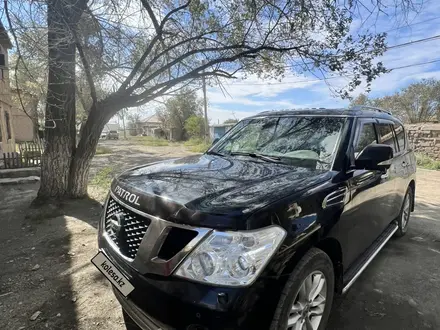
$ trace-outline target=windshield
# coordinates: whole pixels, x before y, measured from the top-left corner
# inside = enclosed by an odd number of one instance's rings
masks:
[[[334,117],[304,117],[295,116],[291,117],[268,117],[243,120],[232,129],[220,140],[210,152],[226,155],[249,156],[264,158],[270,157],[277,162],[299,166],[312,167],[318,169],[329,170],[333,161],[336,145],[345,119]]]

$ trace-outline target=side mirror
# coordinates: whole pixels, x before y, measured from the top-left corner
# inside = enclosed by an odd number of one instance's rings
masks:
[[[369,145],[360,153],[355,161],[355,169],[378,170],[383,170],[388,169],[391,165],[391,161],[390,161],[393,157],[393,149],[389,145],[381,144],[373,144]]]

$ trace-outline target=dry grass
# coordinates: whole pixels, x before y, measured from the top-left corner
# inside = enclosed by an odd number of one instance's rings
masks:
[[[433,159],[428,156],[423,154],[417,153],[416,156],[417,162],[417,166],[425,169],[436,170],[440,170],[440,161],[436,160]]]
[[[110,154],[112,153],[112,149],[108,147],[102,146],[98,146],[96,150],[96,153],[94,154],[99,155],[106,154]]]
[[[162,139],[149,136],[132,136],[128,139],[136,143],[146,146],[167,146],[169,145],[169,141]]]
[[[188,148],[187,149],[193,152],[202,153],[206,151],[211,145],[211,143],[205,141],[205,140],[198,138],[193,138],[189,140],[185,142],[184,141],[184,146]]]

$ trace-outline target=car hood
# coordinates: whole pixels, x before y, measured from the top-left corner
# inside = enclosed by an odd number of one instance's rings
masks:
[[[231,228],[237,226],[230,219],[248,215],[257,210],[282,198],[308,188],[328,179],[328,172],[300,167],[296,167],[273,163],[241,156],[225,157],[205,154],[161,162],[138,167],[121,174],[112,184],[112,193],[125,203],[149,214],[157,216],[168,220],[200,225],[207,214],[216,218],[217,226]]]

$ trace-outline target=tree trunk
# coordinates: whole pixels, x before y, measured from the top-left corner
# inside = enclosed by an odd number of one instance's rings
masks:
[[[48,0],[47,5],[48,43],[49,57],[48,62],[49,70],[47,98],[45,116],[46,120],[45,139],[45,150],[42,158],[41,183],[36,202],[42,202],[48,199],[60,199],[70,195],[69,190],[69,181],[72,157],[75,153],[76,137],[75,117],[76,113],[75,105],[75,78],[76,50],[72,30],[76,28],[77,23],[86,5],[86,0]]]
[[[71,156],[75,147],[75,45],[69,31],[71,27],[63,21],[63,12],[56,0],[48,1],[47,17],[48,25],[49,67],[46,113],[45,150],[42,159],[41,184],[37,199],[61,198],[68,194],[68,184]]]
[[[82,129],[81,137],[71,164],[68,189],[69,187],[69,197],[76,198],[86,197],[87,193],[87,189],[90,166],[98,144],[101,133],[105,125],[109,120],[111,115],[103,116],[104,110],[102,107],[98,107],[90,112],[88,119]]]

